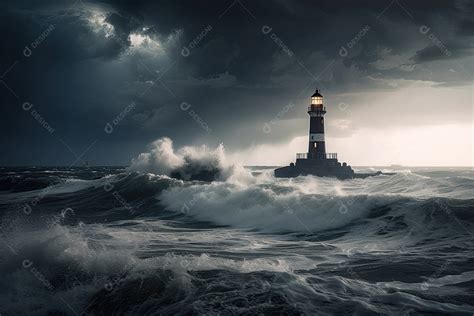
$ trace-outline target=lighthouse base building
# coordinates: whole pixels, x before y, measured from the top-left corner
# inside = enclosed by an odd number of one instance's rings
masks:
[[[350,166],[344,162],[341,164],[337,158],[337,153],[326,153],[324,129],[324,116],[326,113],[326,109],[323,104],[323,97],[317,88],[311,99],[311,103],[307,110],[310,117],[310,122],[308,148],[308,153],[296,153],[296,163],[292,163],[288,166],[276,169],[274,171],[276,177],[285,177],[283,178],[296,177],[302,175],[311,175],[327,177],[335,177],[341,179],[364,178],[368,176],[372,176],[382,174],[380,171],[376,173],[368,174],[356,174]]]
[[[297,158],[296,163],[292,163],[288,166],[279,168],[274,171],[276,177],[288,178],[303,175],[312,175],[324,177],[335,177],[339,179],[351,179],[363,176],[360,174],[355,174],[352,168],[345,163],[341,164],[336,158],[326,159],[302,158]]]

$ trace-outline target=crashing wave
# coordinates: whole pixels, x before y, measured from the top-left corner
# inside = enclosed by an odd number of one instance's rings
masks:
[[[183,180],[218,181],[222,181],[227,180],[241,173],[242,175],[243,167],[229,163],[226,159],[224,147],[221,143],[217,148],[212,149],[204,145],[199,147],[186,146],[175,151],[172,140],[166,136],[151,143],[149,152],[141,153],[135,158],[132,161],[128,171],[135,171],[143,173],[153,173],[163,175],[167,175],[174,178]]]

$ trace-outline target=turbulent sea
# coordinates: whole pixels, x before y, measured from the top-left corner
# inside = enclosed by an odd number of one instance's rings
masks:
[[[308,176],[291,179],[275,179],[271,167],[248,167],[239,171],[239,176],[213,182],[185,181],[157,174],[132,172],[125,168],[96,167],[92,168],[0,168],[0,315],[162,315],[175,314],[238,315],[269,314],[288,315],[474,315],[474,170],[467,168],[399,168],[396,174],[344,181]],[[364,173],[370,168],[355,169]]]

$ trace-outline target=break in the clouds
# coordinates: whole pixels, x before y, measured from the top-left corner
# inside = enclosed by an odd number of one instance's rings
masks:
[[[364,161],[352,156],[354,143],[363,141],[369,135],[394,135],[399,131],[413,130],[426,128],[419,137],[426,137],[426,130],[446,126],[443,141],[448,140],[452,125],[472,132],[472,58],[474,29],[472,19],[474,5],[472,1],[273,1],[188,1],[20,1],[0,4],[0,30],[2,35],[0,100],[2,105],[1,143],[2,153],[0,163],[10,165],[41,164],[80,164],[87,160],[95,164],[127,164],[152,141],[164,136],[172,138],[179,146],[207,144],[213,146],[223,143],[229,153],[250,149],[280,148],[307,133],[306,104],[315,87],[322,89],[328,111],[328,136],[334,138],[340,152],[351,151],[348,155],[360,164]],[[466,142],[460,142],[458,153],[465,153],[465,146],[472,146],[472,135],[465,135]],[[265,154],[252,152],[265,164],[273,161]],[[363,157],[378,148],[374,145],[365,150]],[[433,146],[446,147],[432,139]],[[384,142],[382,137],[369,143]],[[344,140],[351,143],[344,148]]]

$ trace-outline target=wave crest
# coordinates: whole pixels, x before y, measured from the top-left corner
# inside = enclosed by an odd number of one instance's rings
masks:
[[[241,166],[230,164],[226,159],[224,146],[221,143],[217,148],[212,149],[204,145],[198,147],[188,146],[183,147],[175,151],[173,145],[173,141],[167,137],[163,137],[150,144],[150,151],[140,154],[135,158],[132,161],[128,171],[146,172],[171,176],[171,177],[184,180],[199,180],[203,181],[226,180],[243,171]]]

